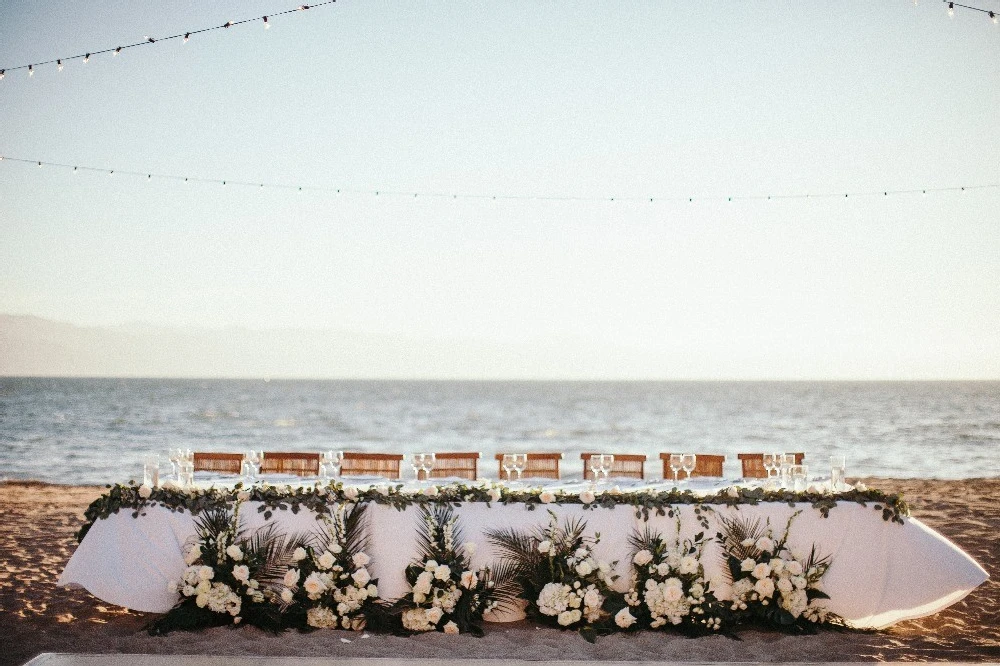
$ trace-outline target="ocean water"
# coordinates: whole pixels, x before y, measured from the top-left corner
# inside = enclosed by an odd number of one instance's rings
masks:
[[[664,451],[727,454],[726,475],[739,476],[737,452],[805,451],[811,474],[824,472],[829,454],[846,454],[849,477],[865,475],[923,478],[1000,477],[1000,382],[463,382],[0,378],[0,479],[37,479],[51,482],[101,484],[140,477],[143,457],[178,445],[204,451],[282,450],[286,451],[334,449],[397,452],[464,450],[483,452],[480,475],[497,476],[496,452],[544,450],[564,452],[563,477],[581,475],[580,451],[646,453],[648,479],[662,470],[657,454]]]

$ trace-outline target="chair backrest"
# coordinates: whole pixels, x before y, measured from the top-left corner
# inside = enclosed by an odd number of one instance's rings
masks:
[[[341,469],[341,476],[379,476],[391,479],[401,479],[401,462],[404,456],[399,454],[352,452],[344,452]]]
[[[243,457],[243,453],[193,452],[193,471],[206,471],[227,474],[240,474]]]
[[[303,476],[319,476],[320,453],[282,452],[264,452],[260,470],[261,474],[275,473],[292,474]]]
[[[478,462],[481,456],[480,452],[440,452],[435,454],[435,461],[434,466],[430,473],[430,478],[442,478],[455,477],[470,480],[478,479]]]
[[[726,459],[725,455],[705,454],[696,454],[695,467],[691,474],[691,477],[723,477],[723,466]],[[663,464],[663,479],[673,479],[673,471],[670,467],[670,459],[671,453],[660,453],[660,458]]]
[[[767,471],[763,465],[763,453],[739,453],[738,457],[742,465],[742,476],[745,478],[767,478]],[[804,453],[794,453],[795,459],[795,464],[801,464],[804,457]]]
[[[616,477],[624,477],[644,479],[644,464],[647,459],[645,455],[639,454],[622,454],[614,453],[614,459],[609,476]],[[590,458],[598,453],[582,453],[580,457],[583,462],[583,478],[586,480],[592,480],[594,476],[593,472],[590,468]]]
[[[560,478],[559,463],[563,457],[563,453],[538,452],[540,453],[528,453],[526,467],[522,475],[525,478],[549,478],[558,480]],[[495,457],[498,462],[498,478],[501,480],[508,480],[507,475],[502,466],[503,453],[498,453]]]

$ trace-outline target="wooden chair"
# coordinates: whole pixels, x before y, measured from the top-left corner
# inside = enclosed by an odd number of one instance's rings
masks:
[[[526,467],[522,475],[523,478],[548,478],[557,480],[560,478],[559,463],[563,457],[563,453],[556,453],[540,452],[538,453],[527,453],[527,462]],[[501,480],[509,480],[506,473],[503,469],[502,462],[504,454],[498,453],[495,457],[498,462],[498,478]]]
[[[319,476],[320,453],[282,452],[264,452],[260,470],[260,474],[294,474],[300,476]]]
[[[474,480],[478,478],[478,462],[481,456],[480,452],[444,452],[435,454],[435,461],[434,466],[430,473],[430,478],[443,478],[456,477],[469,480]]]
[[[223,474],[240,474],[243,457],[243,453],[193,452],[193,471],[205,471]]]
[[[615,453],[611,471],[609,477],[626,477],[640,479],[644,479],[644,464],[647,459],[645,455],[637,454],[621,454]],[[582,453],[580,457],[583,462],[584,480],[592,480],[594,476],[593,472],[590,468],[590,458],[595,455],[600,455],[596,453]]]
[[[696,454],[695,468],[691,473],[691,477],[723,477],[723,466],[726,459],[725,455],[703,454]],[[671,453],[660,453],[660,457],[663,465],[663,479],[673,479],[673,471],[670,466],[670,459]],[[680,472],[685,475],[686,479],[686,473]]]
[[[378,476],[397,480],[401,478],[401,463],[404,457],[402,454],[351,452],[344,452],[341,469],[341,476]]]
[[[745,478],[767,478],[767,471],[763,465],[763,453],[741,453],[737,455],[741,462],[742,468],[742,476]],[[804,457],[804,453],[794,453],[795,459],[795,464],[801,464]]]

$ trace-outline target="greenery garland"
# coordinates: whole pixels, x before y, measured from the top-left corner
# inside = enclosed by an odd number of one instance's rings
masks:
[[[901,524],[910,511],[901,494],[890,494],[859,484],[843,492],[831,493],[816,489],[799,492],[730,486],[710,495],[696,495],[689,490],[649,491],[641,488],[622,490],[612,487],[599,494],[586,490],[580,493],[571,493],[534,488],[512,489],[487,481],[472,484],[456,483],[432,486],[417,492],[405,492],[403,484],[375,484],[364,490],[335,481],[306,487],[262,484],[246,487],[238,482],[234,488],[214,487],[205,489],[183,488],[168,483],[157,489],[135,483],[108,485],[108,492],[96,499],[85,511],[85,521],[76,535],[81,542],[95,522],[127,509],[137,518],[149,507],[158,506],[174,511],[186,511],[196,515],[209,510],[230,510],[237,501],[259,502],[258,509],[269,520],[275,511],[286,510],[296,513],[305,508],[319,515],[329,515],[331,507],[344,502],[372,503],[391,506],[399,510],[412,506],[460,505],[469,502],[519,504],[529,511],[545,505],[579,505],[586,510],[624,505],[634,507],[637,517],[646,520],[652,515],[665,516],[677,505],[693,505],[697,514],[718,505],[733,507],[779,501],[793,507],[800,503],[809,504],[824,517],[842,501],[871,507],[882,515],[883,520]]]

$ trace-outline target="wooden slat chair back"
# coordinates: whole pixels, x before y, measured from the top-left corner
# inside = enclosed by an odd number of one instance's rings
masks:
[[[225,474],[240,474],[243,457],[243,453],[193,452],[193,471],[204,471]]]
[[[615,453],[611,471],[609,477],[624,477],[640,479],[644,479],[644,464],[647,459],[645,455],[639,454],[621,454]],[[584,480],[593,480],[594,475],[590,467],[590,458],[599,453],[582,453],[580,457],[583,462]]]
[[[723,477],[723,468],[726,458],[724,455],[706,454],[696,454],[695,468],[691,473],[691,477]],[[673,471],[670,466],[670,459],[671,453],[661,453],[660,456],[663,466],[663,479],[673,479]],[[680,471],[678,478],[686,478],[686,472]]]
[[[557,480],[560,478],[559,465],[560,461],[563,457],[563,453],[540,452],[542,453],[528,453],[526,466],[521,478],[548,478]],[[503,480],[510,480],[502,466],[503,454],[498,452],[495,457],[498,462],[498,479]]]
[[[737,455],[741,462],[742,468],[742,476],[745,478],[767,478],[767,471],[763,465],[763,453],[741,453]],[[794,453],[795,459],[795,464],[801,464],[804,457],[804,453]]]
[[[478,462],[481,456],[480,452],[440,452],[435,454],[435,461],[434,466],[430,473],[430,478],[444,478],[455,477],[470,480],[478,479]]]
[[[260,470],[261,474],[294,474],[300,476],[319,476],[320,453],[286,452],[264,452]]]
[[[401,479],[401,463],[404,458],[403,454],[351,452],[344,452],[341,469],[341,476],[378,476],[390,479]]]

